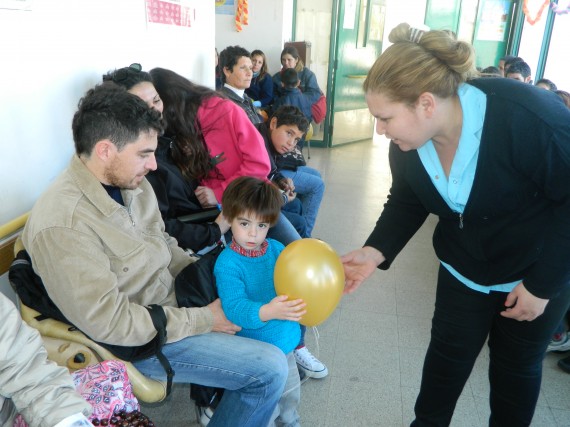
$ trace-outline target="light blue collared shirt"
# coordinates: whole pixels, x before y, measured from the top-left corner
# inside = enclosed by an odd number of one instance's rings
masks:
[[[451,168],[448,179],[445,174],[432,140],[430,140],[417,150],[421,161],[431,180],[439,193],[447,204],[454,212],[463,213],[473,185],[479,152],[480,143],[486,109],[486,95],[480,90],[468,84],[462,84],[457,91],[462,106],[463,118],[462,130],[457,150]],[[487,286],[480,285],[463,276],[450,265],[440,260],[441,264],[457,279],[471,289],[486,293],[493,291],[510,292],[521,280],[510,283]]]

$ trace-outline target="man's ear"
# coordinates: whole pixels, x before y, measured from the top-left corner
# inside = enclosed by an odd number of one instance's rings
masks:
[[[428,92],[423,92],[425,93],[420,94],[416,103],[416,107],[422,112],[424,113],[426,117],[431,118],[435,111],[437,101],[436,101],[435,97],[432,93]]]
[[[103,139],[105,140],[98,141],[95,145],[93,149],[93,154],[95,154],[101,161],[105,162],[112,158],[117,151],[116,147],[109,139]]]

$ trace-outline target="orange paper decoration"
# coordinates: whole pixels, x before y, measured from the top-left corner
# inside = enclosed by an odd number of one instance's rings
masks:
[[[237,32],[241,32],[243,28],[242,24],[243,25],[248,25],[248,0],[238,0],[235,19],[236,29]]]
[[[550,4],[550,0],[545,0],[541,6],[540,7],[535,17],[533,19],[528,9],[528,0],[524,0],[523,3],[523,13],[524,13],[526,17],[526,21],[531,25],[533,25],[540,20],[543,12],[546,7]]]

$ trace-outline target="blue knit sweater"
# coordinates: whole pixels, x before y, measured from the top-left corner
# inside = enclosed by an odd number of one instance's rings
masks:
[[[216,262],[214,270],[218,291],[226,317],[232,322],[243,328],[237,335],[259,340],[276,345],[286,354],[292,351],[298,344],[300,340],[300,325],[296,322],[280,320],[260,321],[259,312],[261,306],[268,303],[277,296],[274,286],[273,276],[276,260],[284,247],[281,243],[271,239],[267,239],[269,244],[266,253],[262,256],[253,258],[244,256],[227,247],[219,256]]]

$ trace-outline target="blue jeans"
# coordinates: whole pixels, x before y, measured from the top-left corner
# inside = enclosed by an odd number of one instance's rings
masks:
[[[269,229],[267,237],[274,239],[280,242],[285,246],[294,241],[301,239],[301,237],[295,228],[283,213],[281,212],[277,223]]]
[[[307,223],[305,217],[301,214],[303,213],[303,209],[301,201],[297,198],[286,204],[282,207],[282,211],[285,216],[294,227],[299,234],[303,238],[310,237],[307,233]]]
[[[296,427],[300,426],[298,408],[300,403],[301,391],[300,377],[293,352],[291,352],[286,355],[287,358],[289,373],[284,391],[281,397],[272,417],[273,421],[269,426],[290,427]]]
[[[246,338],[220,333],[209,333],[185,338],[177,342],[166,344],[162,349],[175,372],[174,382],[183,383],[193,383],[226,389],[209,425],[213,427],[220,426],[224,427],[232,425],[257,427],[268,425],[284,390],[289,373],[288,363],[284,354],[280,349],[270,344]],[[145,376],[165,381],[165,372],[157,358],[152,357],[147,359],[133,363]]]
[[[543,314],[532,321],[518,321],[500,316],[507,294],[502,292],[493,292],[486,294],[472,290],[461,283],[444,268],[440,266],[434,316],[432,321],[431,338],[424,363],[420,392],[415,405],[416,418],[411,426],[449,426],[456,403],[469,376],[476,359],[487,338],[490,352],[489,374],[490,386],[490,403],[491,413],[488,426],[495,427],[502,426],[517,427],[530,425],[540,390],[542,367],[545,351],[554,330],[568,307],[570,300],[570,289],[563,290],[557,297],[550,300]]]
[[[307,236],[310,237],[315,224],[318,212],[324,194],[325,186],[320,173],[316,169],[306,166],[299,166],[296,171],[288,170],[279,170],[286,177],[292,179],[295,186],[295,190],[303,205],[303,214],[307,223]]]

